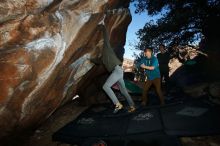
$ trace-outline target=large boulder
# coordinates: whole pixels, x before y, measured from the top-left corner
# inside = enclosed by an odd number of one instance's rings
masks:
[[[98,75],[105,75],[107,71],[102,67],[97,67],[88,60],[91,56],[94,57],[100,55],[100,48],[96,46],[102,38],[102,33],[99,29],[98,24],[104,16],[104,10],[108,9],[108,13],[105,22],[110,35],[110,41],[116,52],[120,52],[117,54],[121,59],[124,51],[123,48],[125,41],[127,28],[131,20],[131,16],[128,8],[129,4],[129,0],[63,0],[7,0],[3,0],[0,4],[0,98],[0,137],[2,138],[13,133],[24,131],[24,129],[30,129],[35,128],[51,115],[55,110],[63,104],[69,101],[77,94],[90,85]]]

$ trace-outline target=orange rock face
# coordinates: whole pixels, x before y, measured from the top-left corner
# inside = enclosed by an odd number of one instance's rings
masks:
[[[100,67],[95,67],[88,59],[99,55],[101,49],[96,46],[98,42],[102,39],[102,34],[97,26],[104,15],[104,8],[108,6],[109,12],[105,20],[110,36],[112,46],[118,49],[122,49],[115,52],[123,52],[123,48],[125,41],[127,28],[131,20],[129,10],[127,9],[129,2],[128,0],[97,0],[76,0],[72,1],[66,0],[59,1],[55,0],[3,0],[0,4],[0,130],[0,138],[9,135],[13,132],[35,127],[50,116],[57,108],[66,102],[70,101],[78,92],[81,87],[80,85],[86,84],[93,77],[101,73],[105,73],[104,69],[100,69]],[[123,54],[118,54],[121,58]]]

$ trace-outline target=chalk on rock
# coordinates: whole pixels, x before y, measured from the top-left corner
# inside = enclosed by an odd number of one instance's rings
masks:
[[[78,97],[79,99],[79,95],[75,95],[72,99],[73,100],[77,99]]]

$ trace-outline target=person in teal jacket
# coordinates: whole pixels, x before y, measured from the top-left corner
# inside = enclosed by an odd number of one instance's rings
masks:
[[[148,96],[148,92],[151,86],[154,85],[156,89],[156,91],[160,99],[161,105],[165,104],[164,103],[164,97],[162,93],[161,86],[161,79],[158,60],[153,54],[153,49],[151,48],[147,48],[144,50],[144,54],[145,56],[141,59],[140,63],[140,67],[144,69],[147,77],[147,81],[145,83],[142,98],[142,105],[146,106],[148,99],[147,94]]]

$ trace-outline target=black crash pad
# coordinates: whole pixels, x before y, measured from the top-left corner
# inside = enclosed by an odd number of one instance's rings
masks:
[[[164,128],[165,132],[169,135],[182,136],[196,136],[209,135],[220,134],[220,118],[219,114],[220,112],[220,108],[217,106],[207,102],[203,101],[190,101],[192,102],[187,102],[183,104],[176,105],[163,108],[161,108],[162,122],[163,120]]]
[[[107,107],[108,108],[102,107],[93,107],[86,111],[82,114],[75,120],[71,122],[62,128],[53,135],[53,140],[67,142],[65,143],[75,142],[82,139],[94,137],[98,138],[113,139],[120,139],[129,135],[136,135],[141,133],[146,134],[154,132],[158,132],[158,131],[162,133],[163,128],[160,120],[159,111],[156,109],[144,109],[139,110],[133,114],[130,114],[125,110],[117,114],[113,114],[111,108]]]
[[[147,133],[159,131],[162,131],[163,129],[159,114],[159,111],[156,109],[145,109],[141,111],[131,115],[129,117],[128,125],[127,130],[127,134]]]
[[[112,118],[108,118],[96,116],[82,116],[82,117],[75,121],[70,123],[61,130],[60,133],[62,130],[62,135],[66,135],[70,137],[92,137],[111,136],[117,136],[124,135],[126,131],[127,128],[125,123],[129,119],[125,118],[116,117]]]
[[[118,140],[140,140],[138,141],[145,140],[158,139],[159,135],[167,136],[175,139],[176,136],[198,136],[207,135],[220,134],[220,117],[219,115],[220,111],[220,107],[203,100],[195,100],[193,101],[185,101],[182,103],[172,104],[161,107],[160,106],[144,107],[139,106],[135,113],[130,114],[125,110],[120,111],[118,114],[113,114],[112,111],[113,109],[110,104],[93,106],[80,115],[77,119],[71,122],[56,132],[53,136],[53,141],[59,141],[64,143],[77,144],[81,143],[87,139],[91,139]]]

